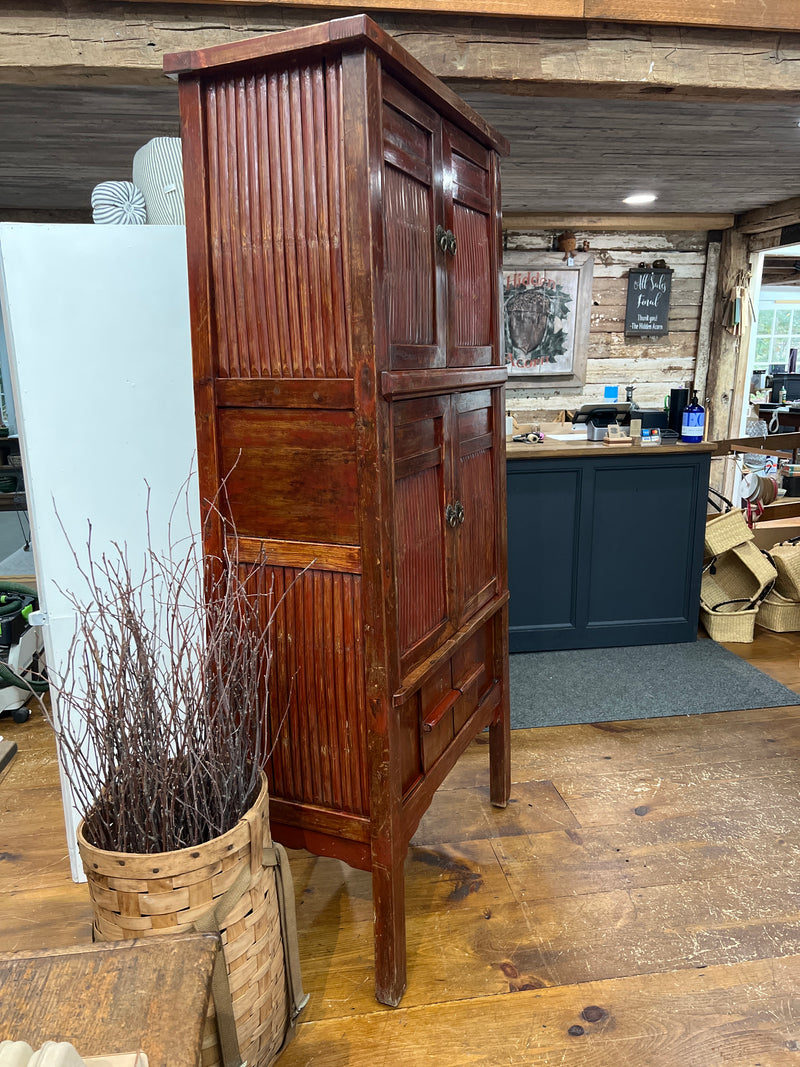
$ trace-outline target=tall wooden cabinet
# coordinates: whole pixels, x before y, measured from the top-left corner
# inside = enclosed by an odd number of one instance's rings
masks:
[[[201,494],[209,501],[225,477],[242,562],[267,552],[277,596],[268,730],[275,745],[268,768],[274,838],[372,872],[375,913],[376,995],[383,1003],[398,1004],[406,984],[403,871],[408,844],[438,785],[475,734],[490,727],[490,800],[504,807],[509,793],[504,393],[505,367],[500,364],[498,153],[508,150],[504,140],[364,15],[239,43],[165,57],[165,70],[180,77],[180,88]],[[207,547],[218,550],[221,529],[211,526]]]

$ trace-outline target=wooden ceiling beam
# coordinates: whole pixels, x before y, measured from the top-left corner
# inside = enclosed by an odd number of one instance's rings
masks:
[[[645,0],[585,0],[584,11],[585,18],[656,22],[720,28],[773,29],[785,31],[800,31],[800,6],[796,0],[740,0],[662,0],[655,4]]]
[[[685,100],[769,101],[800,102],[800,34],[724,31],[650,24],[590,23],[570,19],[465,17],[455,10],[443,16],[440,6],[435,14],[379,9],[376,20],[427,68],[460,92],[472,82],[507,94],[639,98],[651,96]],[[330,9],[268,5],[242,6],[185,3],[169,5],[96,0],[69,17],[55,10],[51,0],[27,0],[24,17],[0,4],[0,82],[23,84],[84,84],[90,79],[118,85],[163,83],[162,58],[165,53],[209,47],[323,20]]]
[[[504,212],[502,219],[503,230],[518,231],[565,230],[604,232],[697,232],[729,229],[734,225],[735,215],[722,213],[713,214],[633,213],[614,213],[599,215],[592,215]]]
[[[786,226],[794,225],[800,222],[800,195],[744,213],[738,217],[736,226],[744,234],[751,235],[781,229]]]
[[[650,0],[449,0],[448,10],[453,13],[507,17],[585,19],[608,21],[654,22],[717,28],[770,29],[785,31],[800,31],[800,7],[795,0],[719,0],[660,0],[656,5]],[[370,0],[370,11],[412,11],[420,13],[437,13],[442,6],[435,0]],[[329,0],[281,0],[286,5],[330,9]],[[346,9],[363,8],[363,0],[337,0],[337,7]],[[240,6],[264,6],[264,0],[236,0]],[[229,0],[200,0],[207,6],[223,6]],[[134,0],[146,4],[154,0]],[[177,2],[196,2],[196,0],[177,0]]]

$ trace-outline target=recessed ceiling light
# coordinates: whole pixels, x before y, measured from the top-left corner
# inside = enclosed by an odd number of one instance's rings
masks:
[[[656,194],[648,193],[643,193],[639,194],[634,194],[624,198],[623,202],[629,204],[645,204],[654,202],[657,198]]]

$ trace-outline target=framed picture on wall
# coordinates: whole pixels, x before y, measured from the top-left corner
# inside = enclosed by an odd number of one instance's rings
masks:
[[[561,252],[505,254],[503,268],[503,319],[504,349],[511,387],[516,381],[529,387],[582,387],[584,383],[589,336],[593,266],[593,255],[574,252],[571,265]]]

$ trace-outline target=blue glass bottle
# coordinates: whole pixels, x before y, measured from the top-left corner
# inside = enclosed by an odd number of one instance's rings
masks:
[[[693,392],[690,404],[684,409],[682,418],[681,441],[688,443],[699,443],[703,441],[705,414],[705,409],[699,404],[697,393]]]

